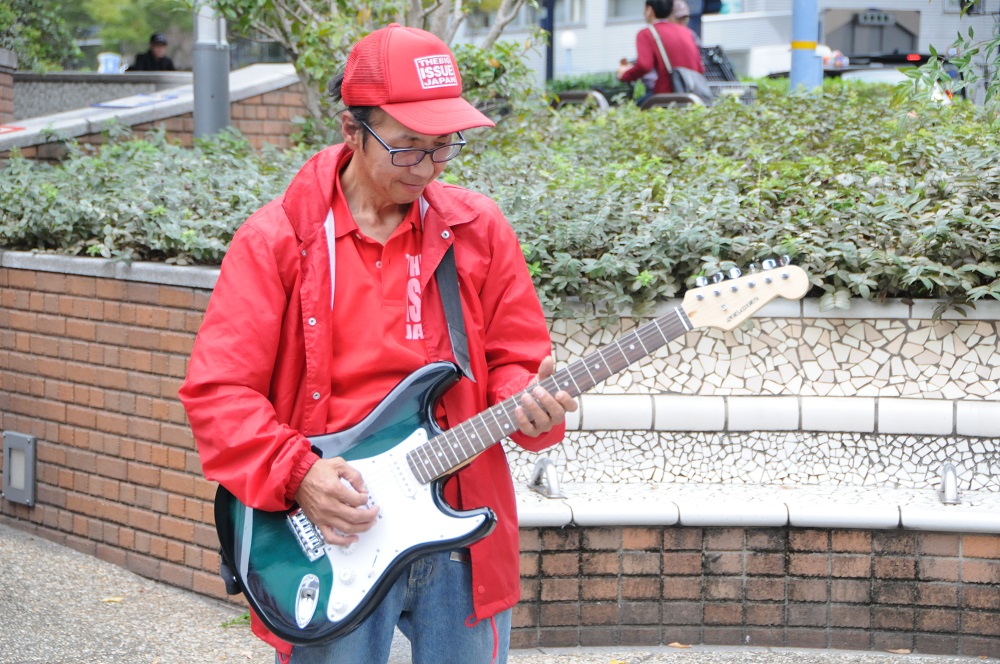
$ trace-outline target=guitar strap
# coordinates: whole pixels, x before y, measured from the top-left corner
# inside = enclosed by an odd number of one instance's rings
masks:
[[[452,244],[445,253],[435,272],[436,278],[440,292],[453,351],[456,361],[464,376],[475,383],[471,368],[467,337],[461,303],[458,278],[454,255],[454,244]]]

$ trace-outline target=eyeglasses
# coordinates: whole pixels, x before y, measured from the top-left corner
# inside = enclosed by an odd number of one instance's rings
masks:
[[[409,148],[392,148],[383,141],[367,123],[362,121],[361,125],[390,153],[392,165],[399,167],[411,167],[420,164],[425,156],[429,155],[432,161],[436,163],[446,162],[458,156],[466,142],[461,132],[457,132],[460,141],[431,149]]]

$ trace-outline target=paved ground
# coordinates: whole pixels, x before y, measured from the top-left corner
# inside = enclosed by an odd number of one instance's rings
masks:
[[[235,607],[145,579],[120,568],[0,523],[0,664],[184,664],[222,662],[273,664],[273,653],[238,620],[242,612]],[[511,664],[968,664],[981,660],[973,658],[783,649],[717,648],[699,647],[684,649],[664,648],[554,649],[512,652]],[[405,639],[399,638],[389,664],[407,664],[409,660]]]

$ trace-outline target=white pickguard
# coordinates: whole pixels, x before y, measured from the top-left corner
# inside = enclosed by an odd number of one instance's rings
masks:
[[[479,527],[487,517],[481,514],[457,519],[440,511],[434,501],[432,485],[421,484],[410,471],[405,458],[406,453],[427,441],[427,431],[419,429],[389,451],[370,458],[351,460],[350,465],[359,471],[369,491],[370,504],[377,505],[381,510],[375,526],[360,535],[360,540],[348,547],[329,545],[325,547],[326,557],[333,570],[334,579],[330,602],[326,609],[328,619],[333,622],[341,621],[358,607],[394,561],[413,547],[432,542],[458,539]]]

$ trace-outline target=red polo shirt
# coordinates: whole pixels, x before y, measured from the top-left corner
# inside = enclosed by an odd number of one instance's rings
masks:
[[[333,358],[332,367],[332,388],[327,420],[329,432],[341,431],[359,422],[404,378],[429,361],[422,328],[420,279],[422,236],[418,206],[413,204],[401,223],[384,245],[361,233],[344,198],[338,171],[332,205],[335,227],[336,267],[332,333]]]

